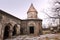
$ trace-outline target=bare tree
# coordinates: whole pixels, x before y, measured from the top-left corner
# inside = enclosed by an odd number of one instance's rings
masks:
[[[58,19],[59,19],[59,23],[58,27],[60,27],[60,0],[55,0],[54,2],[54,6],[53,4],[54,8],[52,8],[52,9],[51,11],[53,12],[52,13],[56,12],[54,13],[57,13],[53,15],[55,16],[56,14],[57,16],[53,18]],[[52,11],[52,10],[55,10],[53,11]]]
[[[60,0],[53,0],[51,1],[52,3],[50,8],[51,9],[47,11],[50,11],[50,15],[46,12],[44,10],[43,12],[49,17],[46,19],[50,19],[48,20],[52,19],[52,23],[53,25],[56,21],[58,18],[59,21],[57,21],[59,23],[56,23],[58,27],[60,27]],[[53,16],[50,16],[51,14]],[[53,1],[54,2],[52,2],[52,1]]]

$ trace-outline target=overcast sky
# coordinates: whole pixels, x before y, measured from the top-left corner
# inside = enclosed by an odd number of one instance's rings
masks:
[[[45,16],[45,14],[41,12],[43,9],[47,9],[49,6],[48,1],[50,0],[0,0],[0,9],[1,9],[17,17],[21,19],[23,19],[27,18],[27,12],[32,2],[34,6],[38,12],[38,17],[40,18],[44,18]]]
[[[47,17],[47,15],[41,11],[48,9],[51,5],[48,5],[52,3],[48,3],[51,1],[49,0],[0,0],[0,9],[8,13],[17,17],[21,19],[26,19],[27,17],[27,12],[32,2],[35,8],[38,12],[38,18],[39,18],[43,19]],[[44,21],[44,23],[46,22],[48,21]]]

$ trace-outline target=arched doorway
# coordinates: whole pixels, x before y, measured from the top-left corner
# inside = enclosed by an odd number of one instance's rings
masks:
[[[8,26],[5,26],[4,30],[4,34],[3,38],[5,39],[9,37],[9,34],[10,26],[6,25]]]
[[[34,34],[34,26],[30,26],[29,28],[30,34]]]
[[[18,25],[14,25],[13,30],[13,36],[16,35],[17,29],[16,30],[17,26]]]

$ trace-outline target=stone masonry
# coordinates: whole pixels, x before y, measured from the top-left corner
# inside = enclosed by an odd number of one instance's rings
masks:
[[[36,10],[33,5],[32,3],[27,13],[27,19],[25,19],[23,20],[16,17],[2,10],[0,10],[0,40],[3,40],[8,38],[12,38],[12,36],[21,35],[26,35],[37,36],[41,34],[42,34],[42,20],[37,17],[38,12]]]

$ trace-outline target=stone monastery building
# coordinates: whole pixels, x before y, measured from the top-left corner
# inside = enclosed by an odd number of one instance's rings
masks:
[[[23,20],[16,17],[2,10],[0,10],[0,40],[7,39],[7,38],[11,38],[12,36],[19,35],[31,35],[36,36],[42,34],[42,20],[38,18],[37,13],[38,15],[38,13],[34,7],[32,3],[31,5],[27,12],[27,19],[25,19]]]

